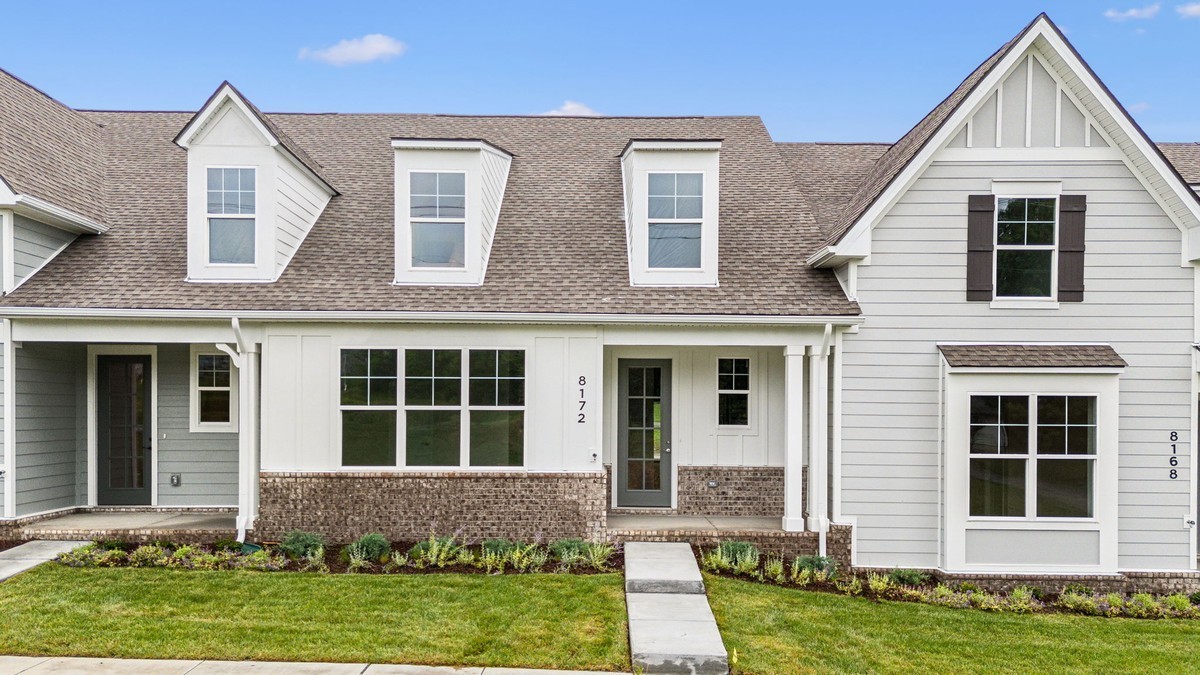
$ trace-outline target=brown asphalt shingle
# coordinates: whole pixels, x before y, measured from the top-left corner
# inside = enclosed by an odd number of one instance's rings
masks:
[[[780,153],[793,172],[796,185],[802,197],[806,200],[824,236],[828,236],[830,226],[834,223],[882,155],[889,149],[890,144],[876,143],[777,143]]]
[[[1200,143],[1157,143],[1158,147],[1165,157],[1174,165],[1181,175],[1189,184],[1196,185],[1200,184]]]
[[[468,311],[758,315],[855,315],[859,310],[843,293],[830,271],[808,268],[804,263],[822,237],[793,183],[793,177],[759,118],[580,118],[395,115],[270,114],[269,118],[317,161],[339,190],[278,282],[266,284],[186,283],[185,152],[171,141],[191,116],[185,113],[87,112],[86,117],[103,125],[110,140],[107,169],[111,183],[110,232],[82,238],[1,303],[8,306],[168,309]],[[484,285],[480,287],[393,286],[394,174],[393,137],[482,138],[515,154]],[[718,288],[636,288],[629,285],[619,154],[630,138],[722,138]]]
[[[951,367],[1011,368],[1121,368],[1128,365],[1110,345],[1054,345],[998,344],[946,345],[937,346]]]
[[[29,195],[71,210],[95,221],[104,222],[104,148],[103,131],[96,123],[80,113],[67,107],[5,71],[0,71],[0,178],[7,182],[15,193]]]

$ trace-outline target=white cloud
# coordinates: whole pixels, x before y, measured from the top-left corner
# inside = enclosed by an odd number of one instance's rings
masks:
[[[1183,19],[1194,18],[1200,18],[1200,2],[1195,2],[1182,5],[1176,6],[1176,11]]]
[[[1158,14],[1161,8],[1161,3],[1155,3],[1144,7],[1122,10],[1110,9],[1104,12],[1104,16],[1110,20],[1114,21],[1137,20],[1152,19]]]
[[[362,37],[342,40],[333,46],[318,49],[302,48],[297,57],[302,60],[315,60],[339,67],[354,64],[390,59],[404,54],[408,48],[406,44],[386,35],[380,34],[369,34]]]
[[[544,116],[580,116],[593,117],[601,114],[581,102],[567,100],[558,108],[541,113]]]
[[[1142,101],[1128,106],[1128,109],[1130,112],[1137,113],[1148,111],[1151,107],[1149,103]]]

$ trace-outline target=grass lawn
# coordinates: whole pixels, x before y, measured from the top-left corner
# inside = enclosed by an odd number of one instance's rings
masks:
[[[332,575],[148,569],[74,569],[48,563],[0,584],[0,653],[15,655],[69,655],[102,657],[402,663],[608,670],[629,668],[623,583],[620,575]]]
[[[787,589],[752,582],[705,575],[709,596],[728,651],[738,650],[737,673],[860,672],[1021,672],[1150,672],[1159,673],[1194,672],[1200,662],[1200,621],[1111,619],[1066,615],[1010,615],[896,602],[875,603],[866,599]]]

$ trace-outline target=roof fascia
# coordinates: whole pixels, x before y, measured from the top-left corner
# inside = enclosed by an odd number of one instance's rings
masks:
[[[176,144],[185,149],[189,149],[195,137],[205,126],[226,101],[232,102],[251,123],[269,145],[275,147],[279,145],[280,141],[249,106],[244,99],[230,83],[227,81],[222,83],[214,93],[178,134],[174,140]]]
[[[12,210],[16,213],[75,234],[101,234],[109,230],[110,226],[93,220],[71,210],[56,205],[36,197],[17,194],[13,200]]]
[[[394,149],[417,150],[454,150],[487,151],[511,159],[514,155],[500,147],[481,139],[419,139],[393,138],[390,143]]]
[[[719,151],[723,142],[719,139],[704,139],[690,140],[668,139],[632,139],[627,144],[619,156],[623,159],[633,152],[638,151]]]
[[[855,315],[835,316],[703,315],[604,314],[574,313],[466,312],[348,311],[255,310],[205,310],[19,307],[0,308],[0,318],[102,319],[167,320],[222,320],[298,322],[453,323],[615,325],[630,324],[657,325],[760,325],[792,326],[823,325],[851,326],[863,323],[863,317]]]

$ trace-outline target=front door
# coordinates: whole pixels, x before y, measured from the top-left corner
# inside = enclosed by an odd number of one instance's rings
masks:
[[[621,507],[670,507],[672,502],[671,481],[671,360],[618,360],[619,401],[618,406],[618,432],[617,505]]]
[[[97,504],[106,506],[151,505],[151,458],[152,438],[150,392],[151,356],[99,355],[97,359],[97,481],[98,485]]]

